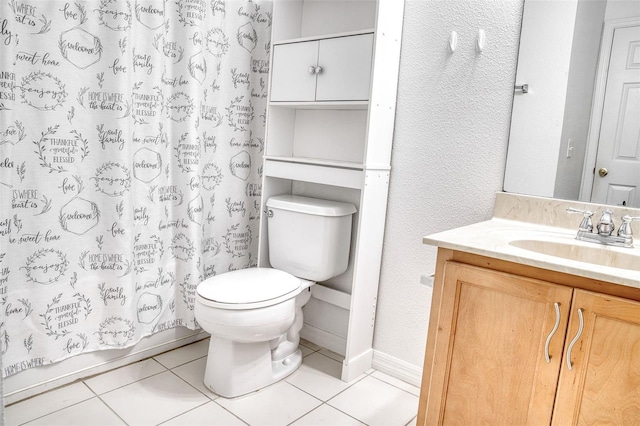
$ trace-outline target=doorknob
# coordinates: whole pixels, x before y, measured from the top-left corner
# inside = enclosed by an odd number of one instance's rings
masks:
[[[603,167],[598,170],[598,173],[600,177],[604,177],[608,175],[608,170],[605,168]]]

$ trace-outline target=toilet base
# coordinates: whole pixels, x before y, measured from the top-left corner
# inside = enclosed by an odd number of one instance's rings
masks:
[[[218,395],[228,398],[232,398],[256,391],[286,377],[295,371],[302,364],[302,354],[299,348],[292,354],[279,361],[272,361],[271,342],[238,342],[212,336],[211,337],[204,379],[205,386]]]

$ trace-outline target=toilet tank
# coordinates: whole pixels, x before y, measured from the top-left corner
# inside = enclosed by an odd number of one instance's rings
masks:
[[[297,277],[318,282],[326,280],[345,272],[348,266],[352,221],[352,215],[357,211],[353,204],[292,195],[278,195],[267,199],[267,224],[269,255],[269,260],[273,268],[283,270]]]

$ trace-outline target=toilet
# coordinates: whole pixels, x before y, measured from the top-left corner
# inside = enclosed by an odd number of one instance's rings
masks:
[[[303,320],[302,308],[311,297],[311,285],[344,273],[348,265],[352,220],[352,216],[357,210],[352,204],[293,195],[277,195],[267,199],[267,226],[270,268],[251,268],[229,272],[208,278],[198,285],[195,308],[195,317],[200,326],[211,335],[204,380],[204,384],[216,394],[229,398],[252,392],[279,381],[295,371],[302,362],[302,354],[298,347]]]

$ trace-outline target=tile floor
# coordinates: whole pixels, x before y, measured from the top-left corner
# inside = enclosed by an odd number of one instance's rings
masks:
[[[50,391],[6,407],[6,426],[29,425],[58,426],[78,425],[87,426],[110,425],[182,425],[186,426],[209,425],[372,425],[395,426],[415,425],[418,402],[419,389],[378,371],[371,370],[349,384],[340,381],[341,356],[308,342],[302,342],[303,364],[297,371],[284,380],[254,393],[231,399],[222,398],[206,389],[202,383],[208,346],[207,339],[106,373]]]

